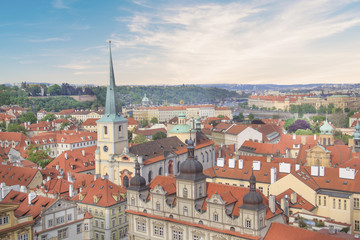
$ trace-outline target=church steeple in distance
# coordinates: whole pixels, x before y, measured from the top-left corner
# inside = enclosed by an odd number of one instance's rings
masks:
[[[109,41],[110,61],[110,82],[107,88],[106,100],[105,111],[105,115],[118,115],[119,113],[119,109],[117,103],[116,89],[114,73],[112,57],[111,48],[111,41]]]

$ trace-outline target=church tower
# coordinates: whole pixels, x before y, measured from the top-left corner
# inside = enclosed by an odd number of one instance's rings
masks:
[[[105,111],[104,116],[97,121],[97,149],[95,153],[95,160],[96,166],[95,173],[102,176],[108,174],[110,178],[109,179],[110,181],[114,181],[113,176],[114,175],[113,156],[117,154],[122,154],[128,146],[128,120],[120,115],[120,110],[118,106],[115,81],[112,58],[111,49],[111,43],[109,40],[110,62],[110,82],[107,87]]]
[[[333,127],[329,124],[327,118],[326,119],[326,120],[322,126],[320,128],[320,133],[319,138],[320,136],[319,144],[325,147],[328,146],[334,145]]]

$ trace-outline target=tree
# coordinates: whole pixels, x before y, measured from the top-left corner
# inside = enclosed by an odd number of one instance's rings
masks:
[[[307,121],[300,119],[299,119],[294,122],[294,123],[290,125],[288,129],[290,133],[295,133],[298,129],[302,129],[306,130],[307,129],[311,129],[309,123]]]
[[[11,123],[8,125],[7,132],[20,132],[24,134],[26,134],[26,130],[24,126],[21,126],[15,123]]]
[[[0,122],[0,131],[2,132],[6,131],[6,125],[5,121],[1,121],[3,122]]]
[[[55,84],[51,86],[47,89],[48,94],[52,96],[61,95],[61,87],[59,85]]]
[[[155,117],[153,117],[150,122],[153,124],[153,125],[158,123],[158,119]]]
[[[43,118],[42,117],[41,121],[48,121],[46,120],[52,121],[56,119],[56,116],[53,114],[48,114]]]
[[[209,124],[213,126],[214,128],[218,123],[218,122],[214,120],[212,120],[212,122],[211,120]]]
[[[218,115],[217,118],[220,118],[222,119],[226,116],[222,115]]]
[[[33,162],[42,167],[44,167],[48,165],[53,159],[48,155],[49,151],[49,149],[48,148],[44,150],[40,149],[41,148],[37,145],[34,145],[30,144],[27,149],[26,153],[28,157],[26,158],[29,160]]]
[[[283,126],[287,131],[289,127],[289,126],[293,124],[295,122],[295,118],[290,118],[292,119],[287,119],[284,124]]]
[[[341,113],[334,113],[330,115],[329,116],[328,118],[331,123],[332,121],[332,123],[335,127],[342,128],[347,126],[348,124],[347,118],[345,114]]]
[[[168,137],[167,136],[167,134],[163,132],[159,131],[160,132],[156,132],[156,133],[152,135],[152,140],[156,140],[164,138]]]
[[[63,122],[60,126],[60,130],[64,130],[66,126],[69,126],[71,124],[68,122]]]
[[[141,127],[144,127],[148,126],[148,121],[146,120],[140,120],[139,124],[140,122]]]
[[[243,113],[239,113],[239,114],[234,116],[233,119],[235,122],[243,122],[245,118],[244,117]]]
[[[141,134],[137,134],[133,139],[133,143],[138,144],[140,144],[146,142],[146,138],[145,136]]]
[[[29,93],[33,96],[37,96],[40,95],[41,89],[38,85],[31,85],[28,89]]]
[[[29,122],[33,123],[37,122],[37,119],[34,113],[30,111],[28,111],[19,118],[20,122],[24,123],[25,122]]]
[[[303,130],[305,129],[300,129],[296,130],[295,134],[298,135],[313,135],[313,131],[312,131],[309,129]]]
[[[265,124],[262,120],[258,119],[255,119],[251,121],[251,124]]]
[[[248,116],[248,117],[251,122],[254,118],[254,116],[251,112]]]

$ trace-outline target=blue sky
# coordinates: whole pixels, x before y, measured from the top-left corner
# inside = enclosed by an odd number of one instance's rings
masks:
[[[100,1],[96,0],[15,0],[2,2],[0,10],[0,83],[38,82],[104,85],[108,83],[108,40],[112,39],[113,58],[117,85],[177,84],[226,83],[251,84],[338,83],[360,83],[360,2],[351,0],[275,1],[268,0],[242,1],[195,1],[185,0],[181,1],[113,0]]]

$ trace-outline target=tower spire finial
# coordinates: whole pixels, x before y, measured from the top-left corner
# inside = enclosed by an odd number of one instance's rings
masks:
[[[108,86],[107,89],[106,99],[105,112],[106,115],[117,115],[119,112],[118,105],[117,107],[116,89],[114,73],[112,57],[111,46],[111,40],[109,40],[109,46],[110,66],[110,81]]]

